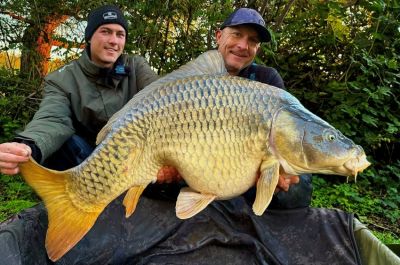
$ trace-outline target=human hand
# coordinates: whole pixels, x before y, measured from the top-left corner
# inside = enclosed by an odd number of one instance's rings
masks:
[[[283,191],[287,192],[289,189],[290,185],[299,183],[300,179],[299,176],[284,174],[286,173],[281,173],[279,177],[278,183],[276,189],[275,188],[275,193],[276,193],[283,190]]]
[[[19,173],[19,163],[28,161],[30,156],[32,152],[31,148],[25,144],[14,142],[4,143],[0,144],[0,172],[4,174],[10,175],[14,175]]]
[[[183,179],[182,178],[176,168],[175,168],[171,166],[164,166],[158,171],[157,178],[157,183],[162,184],[176,182],[178,182]]]

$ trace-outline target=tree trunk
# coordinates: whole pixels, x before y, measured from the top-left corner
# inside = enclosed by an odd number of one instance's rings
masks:
[[[33,23],[26,28],[23,39],[23,47],[21,57],[21,61],[20,76],[32,81],[42,79],[47,74],[51,51],[52,46],[58,45],[57,41],[53,39],[56,28],[69,17],[65,15],[54,15],[46,18],[44,23],[37,24]]]

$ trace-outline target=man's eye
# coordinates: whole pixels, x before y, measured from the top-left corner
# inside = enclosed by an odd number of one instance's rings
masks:
[[[260,43],[261,42],[257,39],[250,39],[250,43],[253,45],[256,45]]]

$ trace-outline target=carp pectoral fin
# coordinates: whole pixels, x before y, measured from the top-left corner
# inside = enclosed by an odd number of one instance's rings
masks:
[[[126,194],[125,198],[124,196],[123,205],[125,206],[126,212],[126,218],[130,217],[133,213],[135,210],[140,197],[146,186],[133,186],[135,187],[131,187]]]
[[[256,197],[253,206],[253,210],[256,215],[262,215],[270,203],[272,199],[275,189],[278,183],[279,177],[279,163],[274,163],[272,166],[262,169],[260,177],[257,182]]]
[[[71,171],[57,171],[44,168],[31,159],[29,161],[20,165],[21,172],[26,182],[34,189],[44,202],[48,213],[48,227],[45,244],[48,255],[52,261],[56,261],[77,244],[91,228],[106,205],[97,206],[93,205],[86,211],[79,208],[71,201],[71,197],[67,190],[66,186],[71,176]]]
[[[195,215],[201,211],[217,197],[215,195],[199,193],[189,188],[182,188],[178,196],[176,204],[176,214],[178,218],[183,219],[187,219]]]

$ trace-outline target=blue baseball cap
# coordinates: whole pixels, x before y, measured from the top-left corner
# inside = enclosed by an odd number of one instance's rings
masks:
[[[267,42],[271,40],[271,36],[265,25],[265,21],[262,17],[256,10],[248,8],[239,8],[230,15],[223,23],[220,27],[221,30],[227,27],[242,25],[246,24],[254,27],[258,33],[260,38],[260,42]]]

